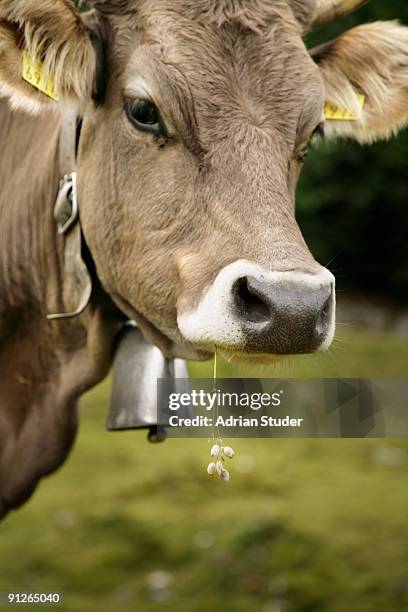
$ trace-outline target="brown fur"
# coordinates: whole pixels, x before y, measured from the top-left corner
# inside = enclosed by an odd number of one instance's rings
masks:
[[[315,25],[326,23],[334,20],[355,10],[368,1],[369,0],[317,0],[315,12],[313,21]]]
[[[314,271],[318,268],[303,239],[294,216],[295,190],[301,167],[299,160],[322,117],[325,90],[339,82],[350,92],[351,83],[367,87],[369,121],[348,126],[349,134],[385,135],[404,122],[405,71],[391,61],[390,26],[374,26],[381,60],[372,63],[373,48],[365,56],[362,31],[350,31],[316,66],[300,38],[315,14],[315,1],[255,0],[250,3],[237,0],[113,0],[93,3],[110,23],[108,39],[101,40],[102,27],[93,27],[73,13],[71,0],[27,0],[0,0],[0,79],[3,93],[16,105],[39,112],[34,118],[11,110],[3,100],[0,105],[0,139],[6,152],[1,161],[0,228],[2,239],[0,259],[0,515],[19,505],[33,490],[39,478],[57,468],[66,456],[75,434],[77,397],[105,375],[110,365],[113,338],[121,320],[120,311],[137,320],[145,335],[170,355],[197,358],[208,356],[202,347],[190,345],[177,328],[177,313],[194,306],[222,267],[238,259],[248,259],[270,270]],[[43,57],[50,72],[55,74],[65,103],[75,103],[83,119],[78,159],[80,216],[83,232],[96,272],[95,291],[86,313],[72,322],[47,322],[45,313],[63,310],[63,241],[57,237],[52,212],[58,185],[57,149],[60,116],[48,108],[60,108],[21,80],[21,51],[24,46]],[[141,80],[160,110],[169,132],[167,140],[137,131],[123,112],[123,98],[137,96]],[[93,105],[91,97],[96,84],[100,49],[108,48],[104,103]],[[375,73],[389,81],[388,120],[378,102],[382,94]],[[406,29],[392,27],[400,62],[404,54]],[[375,113],[381,111],[379,132],[374,131]]]
[[[57,239],[53,217],[53,205],[58,182],[56,151],[58,132],[58,116],[50,120],[48,115],[34,119],[19,113],[11,113],[5,101],[0,101],[0,142],[11,144],[1,162],[2,189],[0,197],[0,224],[2,238],[0,260],[0,367],[2,374],[0,381],[0,515],[19,504],[29,495],[40,477],[56,469],[65,458],[72,443],[76,427],[76,405],[79,395],[105,375],[110,364],[112,335],[115,329],[108,306],[95,295],[96,301],[82,318],[74,322],[52,323],[46,321],[47,312],[62,309],[63,253],[61,239]]]

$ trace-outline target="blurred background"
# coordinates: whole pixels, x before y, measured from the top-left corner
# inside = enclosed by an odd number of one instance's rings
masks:
[[[108,433],[104,431],[109,395],[109,380],[82,399],[81,426],[76,446],[64,468],[43,482],[28,505],[0,525],[0,591],[62,591],[66,599],[61,609],[74,612],[114,612],[118,610],[197,612],[350,612],[400,612],[408,609],[408,440],[228,440],[238,453],[231,464],[231,482],[227,484],[206,475],[210,444],[207,440],[169,440],[158,446],[147,444],[145,432]],[[308,159],[298,191],[298,218],[308,244],[319,261],[330,268],[338,278],[340,323],[334,346],[327,354],[289,359],[272,368],[260,370],[220,362],[219,376],[322,377],[406,377],[408,372],[408,186],[407,181],[408,131],[394,140],[363,148],[349,142],[318,145]],[[325,41],[351,26],[371,20],[397,18],[408,24],[408,4],[402,1],[374,0],[356,14],[313,33],[307,41],[309,46]],[[193,376],[212,376],[212,363],[190,365]]]
[[[398,138],[364,147],[348,140],[340,140],[327,145],[318,145],[308,158],[298,191],[297,216],[307,242],[317,259],[336,274],[339,293],[341,314],[347,320],[360,322],[372,326],[394,328],[408,333],[408,319],[402,310],[408,306],[408,194],[406,177],[407,173],[408,134],[405,130]],[[316,30],[306,40],[309,48],[335,37],[348,28],[375,20],[399,19],[403,24],[408,24],[408,4],[403,0],[371,0],[366,6],[350,16]]]

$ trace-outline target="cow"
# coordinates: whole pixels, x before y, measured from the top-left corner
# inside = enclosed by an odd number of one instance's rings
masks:
[[[135,320],[146,338],[168,356],[195,360],[211,358],[216,347],[230,358],[264,360],[327,349],[333,338],[335,326],[335,283],[333,275],[313,259],[295,220],[295,188],[312,140],[317,136],[353,138],[363,144],[390,137],[408,122],[408,29],[396,22],[377,22],[357,27],[316,49],[307,50],[302,37],[317,24],[325,23],[363,4],[361,0],[92,0],[84,13],[71,0],[0,0],[0,141],[2,145],[0,211],[0,516],[27,501],[41,478],[57,469],[66,459],[76,434],[78,397],[108,375],[117,336],[126,320]],[[75,116],[76,195],[79,212],[77,243],[57,227],[53,209],[61,191],[61,152],[66,114]],[[54,94],[21,77],[27,60],[40,65]],[[91,278],[93,290],[76,317],[47,316],[76,311],[78,278]],[[344,116],[330,119],[323,113],[326,101]]]

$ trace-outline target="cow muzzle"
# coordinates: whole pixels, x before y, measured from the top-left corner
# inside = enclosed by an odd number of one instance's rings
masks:
[[[191,343],[204,347],[216,346],[222,350],[235,353],[274,355],[301,354],[327,349],[333,340],[335,328],[335,278],[326,268],[319,268],[315,274],[296,271],[270,272],[244,259],[225,267],[206,291],[195,309],[179,313],[178,325],[183,336]]]

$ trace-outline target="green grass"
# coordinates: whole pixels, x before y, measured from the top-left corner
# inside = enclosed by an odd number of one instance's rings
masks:
[[[63,469],[43,482],[30,503],[9,518],[0,526],[0,590],[40,591],[61,590],[66,595],[63,609],[72,612],[115,612],[120,610],[194,612],[212,612],[217,609],[229,612],[399,612],[408,609],[408,441],[389,440],[233,440],[237,455],[231,464],[231,481],[228,485],[206,475],[209,446],[207,440],[169,440],[157,446],[147,444],[145,432],[105,433],[108,386],[106,382],[82,399],[80,432],[74,451]],[[406,376],[408,368],[408,343],[386,335],[373,335],[347,330],[340,348],[327,355],[296,360],[263,372],[262,376]],[[190,369],[195,376],[211,374],[211,364],[193,364]],[[221,363],[220,374],[237,375],[233,365]],[[257,375],[256,369],[240,368],[239,375]]]

